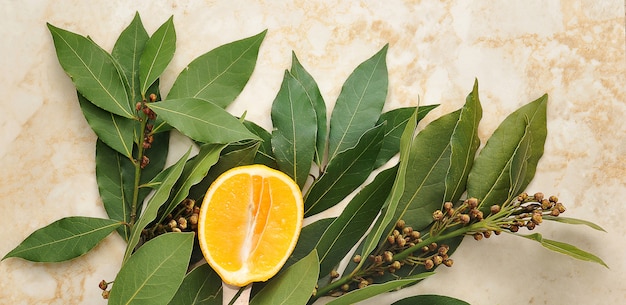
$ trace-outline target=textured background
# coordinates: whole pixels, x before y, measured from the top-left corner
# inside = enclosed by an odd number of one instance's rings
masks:
[[[429,118],[435,118],[461,106],[476,77],[479,81],[484,115],[479,133],[484,141],[507,114],[548,92],[548,140],[535,179],[527,191],[558,195],[568,208],[567,216],[587,219],[603,226],[608,234],[581,227],[544,224],[539,230],[548,238],[566,241],[597,254],[606,261],[610,269],[549,252],[533,242],[502,236],[479,242],[467,239],[454,255],[455,267],[438,270],[438,274],[411,288],[377,298],[368,304],[386,304],[404,296],[423,293],[446,294],[477,304],[588,304],[621,303],[626,297],[626,265],[622,255],[626,250],[623,200],[626,196],[626,47],[624,1],[604,1],[398,1],[262,1],[18,1],[0,0],[0,93],[0,213],[3,225],[0,231],[0,256],[7,253],[33,231],[62,217],[73,215],[106,216],[97,195],[94,166],[94,135],[80,113],[73,85],[59,66],[45,22],[94,38],[106,51],[111,49],[119,33],[139,10],[149,34],[173,14],[178,38],[176,55],[162,78],[162,92],[167,92],[177,74],[193,58],[220,45],[269,29],[252,80],[229,110],[236,115],[248,110],[248,118],[269,129],[270,104],[279,88],[284,69],[289,69],[292,49],[317,81],[330,110],[345,79],[357,65],[375,53],[387,42],[390,46],[387,58],[390,77],[388,108],[421,104],[442,104]],[[13,258],[0,262],[0,304],[103,304],[97,284],[100,280],[115,278],[123,252],[123,241],[113,234],[88,254],[70,262],[55,264],[36,264]]]

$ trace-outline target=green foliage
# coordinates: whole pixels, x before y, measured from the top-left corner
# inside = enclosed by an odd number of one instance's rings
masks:
[[[145,97],[149,87],[154,83],[165,69],[173,57],[176,48],[175,44],[176,38],[173,21],[173,17],[170,17],[146,42],[139,61],[139,82],[141,95]]]
[[[301,82],[292,75],[289,71],[285,71],[282,85],[272,105],[271,116],[274,127],[270,141],[280,170],[286,173],[302,188],[307,180],[316,151],[317,123],[316,112],[314,108],[314,102]]]
[[[608,265],[599,258],[591,253],[587,252],[567,243],[546,239],[542,235],[538,233],[533,233],[535,234],[525,235],[520,234],[517,236],[521,236],[525,238],[539,242],[542,246],[548,249],[580,260],[594,262],[608,268]]]
[[[331,160],[322,176],[314,182],[310,190],[305,196],[305,216],[313,215],[321,212],[337,204],[364,182],[373,170],[373,166],[381,146],[384,130],[385,122],[370,129],[364,133],[357,144],[353,147],[341,152]]]
[[[260,291],[250,302],[251,305],[264,305],[287,304],[306,304],[310,297],[315,287],[319,273],[318,257],[316,251],[312,251],[311,253],[303,258],[280,274]]]
[[[392,280],[382,284],[378,284],[370,285],[360,289],[352,291],[334,300],[326,303],[330,305],[347,305],[362,301],[377,295],[412,284],[433,274],[430,271],[402,279]]]
[[[156,114],[185,135],[196,141],[207,143],[215,143],[226,144],[248,139],[257,139],[257,137],[246,129],[238,120],[223,109],[216,105],[210,102],[196,98],[183,98],[181,99],[164,101],[150,104],[150,109],[154,110]]]
[[[500,204],[508,201],[518,194],[511,191],[512,187],[518,190],[524,189],[532,179],[538,162],[543,153],[543,148],[547,134],[546,122],[547,94],[540,98],[522,107],[508,116],[494,132],[476,159],[468,177],[467,186],[468,196],[480,199],[484,211],[494,204]],[[523,176],[516,177],[515,169],[524,171]],[[512,169],[512,164],[515,159],[516,164]],[[518,161],[523,161],[523,167]]]
[[[145,244],[123,265],[116,278],[110,295],[109,304],[113,305],[122,304],[167,304],[175,294],[184,278],[188,264],[188,259],[191,254],[194,234],[190,233],[167,233],[153,239]]]
[[[191,62],[180,74],[176,79],[168,95],[168,99],[178,99],[191,97],[209,101],[223,108],[227,106],[240,94],[253,72],[261,43],[265,36],[266,30],[257,35],[224,45],[202,55]]]
[[[253,284],[251,304],[310,304],[323,295],[339,296],[327,304],[351,304],[393,290],[416,284],[431,274],[436,265],[452,265],[451,256],[466,234],[478,238],[503,231],[513,233],[524,227],[531,229],[543,220],[585,225],[604,232],[600,226],[584,220],[556,216],[565,211],[560,202],[521,194],[533,178],[547,137],[547,94],[515,111],[500,124],[478,155],[478,129],[483,112],[476,80],[461,109],[445,114],[423,127],[417,125],[436,105],[400,108],[381,113],[387,98],[388,80],[386,61],[387,45],[355,68],[345,82],[328,119],[325,101],[314,78],[294,55],[271,108],[272,132],[224,110],[242,91],[253,73],[265,32],[218,47],[196,58],[178,75],[165,101],[160,96],[159,80],[176,51],[176,31],[171,17],[150,37],[137,14],[122,32],[110,54],[89,38],[48,24],[60,65],[70,77],[78,93],[78,104],[96,136],[96,178],[101,198],[109,219],[66,217],[36,231],[2,258],[17,257],[37,262],[59,262],[83,255],[116,229],[127,242],[123,263],[110,293],[110,304],[222,304],[222,282],[206,263],[186,272],[197,260],[197,239],[193,233],[198,209],[209,185],[222,173],[236,166],[259,163],[287,172],[303,190],[306,217],[318,214],[347,201],[338,216],[313,221],[302,229],[295,249],[277,276],[264,283]],[[607,266],[600,258],[566,243],[545,239],[540,234],[516,235],[539,242],[543,247],[579,259]],[[170,128],[186,136],[195,144],[174,164],[164,169],[168,153]],[[410,296],[393,304],[467,304],[461,300],[435,295]],[[342,271],[341,262],[348,257],[352,258]],[[477,201],[462,198],[465,193]]]
[[[99,107],[112,113],[128,118],[135,117],[131,108],[128,95],[121,74],[117,69],[113,58],[92,41],[86,37],[47,24],[53,38],[59,62],[73,82],[80,94]]]
[[[222,305],[222,291],[221,280],[218,274],[210,268],[209,264],[203,264],[188,272],[175,295],[170,302],[169,305]]]
[[[84,254],[90,250],[119,226],[122,224],[119,221],[96,218],[74,216],[60,219],[42,228],[37,230],[30,235],[18,246],[3,257],[3,260],[10,257],[18,257],[35,262],[59,262],[69,260],[75,258]]]
[[[340,153],[354,146],[360,139],[362,134],[373,127],[377,121],[385,102],[388,88],[388,80],[386,62],[387,45],[376,54],[357,67],[344,84],[333,109],[330,120],[329,140],[328,149],[329,161]]]
[[[409,297],[395,302],[391,305],[412,305],[416,304],[425,305],[469,305],[469,303],[453,298],[445,296],[435,295],[419,295],[417,296]]]

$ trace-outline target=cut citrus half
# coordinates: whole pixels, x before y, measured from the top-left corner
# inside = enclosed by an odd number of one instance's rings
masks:
[[[227,284],[242,287],[252,282],[265,281],[275,275],[285,263],[295,247],[301,229],[303,216],[303,198],[298,185],[284,173],[262,165],[251,165],[233,168],[220,175],[209,188],[202,203],[198,223],[198,237],[201,250],[206,260]]]

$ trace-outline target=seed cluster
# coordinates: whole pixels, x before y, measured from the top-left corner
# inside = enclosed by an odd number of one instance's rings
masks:
[[[481,205],[477,198],[468,198],[455,208],[453,202],[445,202],[441,209],[434,211],[432,215],[433,222],[428,231],[422,234],[406,224],[404,220],[397,221],[393,230],[375,252],[367,257],[368,261],[360,272],[350,278],[349,282],[341,284],[338,289],[331,291],[330,295],[340,295],[351,290],[365,287],[373,283],[375,278],[388,274],[393,274],[405,266],[412,266],[421,265],[428,271],[440,265],[451,267],[454,262],[449,256],[449,246],[436,242],[457,236],[470,235],[476,240],[481,240],[496,235],[500,235],[503,231],[516,232],[521,228],[532,230],[542,222],[544,217],[548,215],[555,217],[565,212],[565,208],[555,195],[545,198],[544,193],[536,193],[530,197],[527,193],[522,193],[509,202],[499,205],[494,205],[487,209]],[[358,254],[353,257],[353,263],[360,263],[363,258]],[[339,278],[339,273],[333,270],[330,275],[331,279]]]
[[[443,244],[431,243],[423,247],[405,259],[396,259],[396,254],[422,243],[421,233],[406,225],[405,220],[398,220],[393,230],[382,246],[380,253],[367,256],[368,262],[367,266],[361,274],[353,277],[350,283],[343,284],[338,291],[333,292],[332,294],[339,295],[351,290],[363,288],[373,283],[375,278],[395,273],[406,265],[414,266],[417,265],[423,265],[428,270],[442,264],[449,267],[453,266],[453,261],[448,256],[449,246]],[[363,258],[357,254],[351,259],[355,263],[360,263]],[[335,271],[331,271],[331,279],[340,275]]]
[[[164,233],[171,232],[197,232],[197,227],[200,208],[194,200],[187,198],[177,205],[173,212],[167,215],[165,219],[161,222],[148,227],[142,231],[142,238],[144,242]]]
[[[141,144],[143,150],[147,150],[152,146],[154,139],[152,131],[153,131],[153,126],[152,122],[156,119],[156,113],[147,106],[148,101],[144,100],[140,102],[137,102],[135,107],[136,111],[144,114],[144,119],[146,120],[144,136],[143,140]],[[150,161],[148,157],[144,154],[141,154],[140,167],[143,169],[148,165]],[[149,95],[149,102],[154,102],[158,99],[155,93]]]

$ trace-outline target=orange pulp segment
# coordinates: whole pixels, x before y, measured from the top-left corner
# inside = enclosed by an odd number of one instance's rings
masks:
[[[301,229],[303,216],[303,198],[297,184],[286,174],[262,165],[248,165],[234,168],[225,172],[216,179],[206,193],[201,208],[198,223],[198,237],[201,250],[206,260],[227,284],[242,287],[257,281],[266,281],[277,273],[284,264],[294,249]]]

